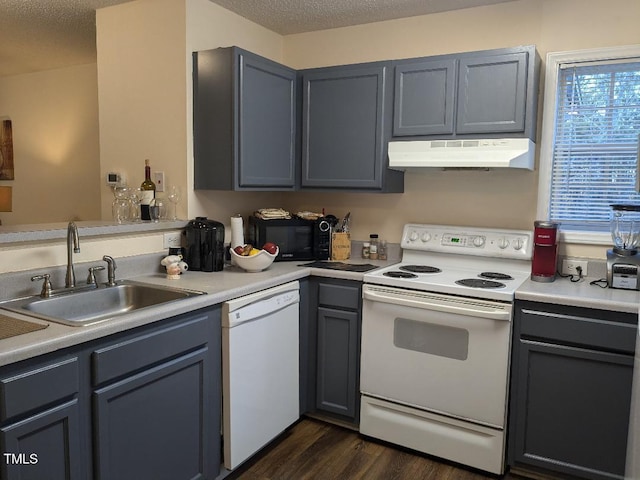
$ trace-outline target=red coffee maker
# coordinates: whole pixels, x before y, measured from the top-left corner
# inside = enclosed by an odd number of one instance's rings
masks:
[[[558,223],[547,221],[534,221],[533,254],[531,280],[541,282],[552,282],[555,280],[557,264],[557,255]]]

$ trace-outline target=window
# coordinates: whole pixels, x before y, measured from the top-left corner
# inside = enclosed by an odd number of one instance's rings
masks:
[[[553,53],[548,55],[542,143],[540,162],[540,179],[538,217],[560,222],[562,231],[608,232],[611,203],[640,203],[638,189],[638,137],[640,133],[640,46],[579,52]],[[602,243],[611,242],[607,232],[602,239]]]

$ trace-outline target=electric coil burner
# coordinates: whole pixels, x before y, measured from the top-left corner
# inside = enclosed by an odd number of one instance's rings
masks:
[[[496,280],[513,280],[512,276],[507,274],[496,272],[483,272],[479,274],[479,277],[484,278]]]
[[[401,243],[403,260],[398,264],[364,273],[360,378],[361,398],[360,433],[500,475],[505,467],[507,396],[513,305],[516,290],[531,274],[532,233],[527,231],[410,224],[404,227]]]
[[[384,273],[385,276],[393,278],[417,278],[418,276],[414,274],[409,272],[399,271],[392,270]]]
[[[440,273],[442,270],[439,268],[427,265],[405,265],[398,268],[404,271],[416,273]]]
[[[496,281],[479,278],[471,278],[458,280],[455,283],[459,285],[468,287],[477,288],[503,288],[507,286],[503,283],[501,283]]]

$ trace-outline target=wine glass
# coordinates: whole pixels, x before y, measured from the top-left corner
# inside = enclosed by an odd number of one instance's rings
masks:
[[[114,220],[119,224],[122,224],[130,219],[130,204],[128,196],[129,194],[129,190],[127,186],[113,186],[114,199],[112,206],[112,212]]]
[[[139,187],[136,188],[132,187],[129,191],[129,198],[131,210],[131,220],[135,222],[141,221],[141,214],[140,205],[143,198],[142,189]]]
[[[167,199],[174,205],[172,221],[177,221],[177,206],[181,198],[181,192],[179,187],[175,185],[169,187],[167,197]]]

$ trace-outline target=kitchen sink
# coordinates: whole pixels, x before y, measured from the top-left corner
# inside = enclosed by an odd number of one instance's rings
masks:
[[[153,306],[181,300],[194,296],[204,294],[204,292],[174,288],[142,284],[124,281],[115,286],[109,287],[104,287],[76,292],[57,294],[48,298],[36,297],[29,297],[0,303],[0,308],[28,315],[53,322],[74,326],[84,326],[114,318],[133,311]]]

